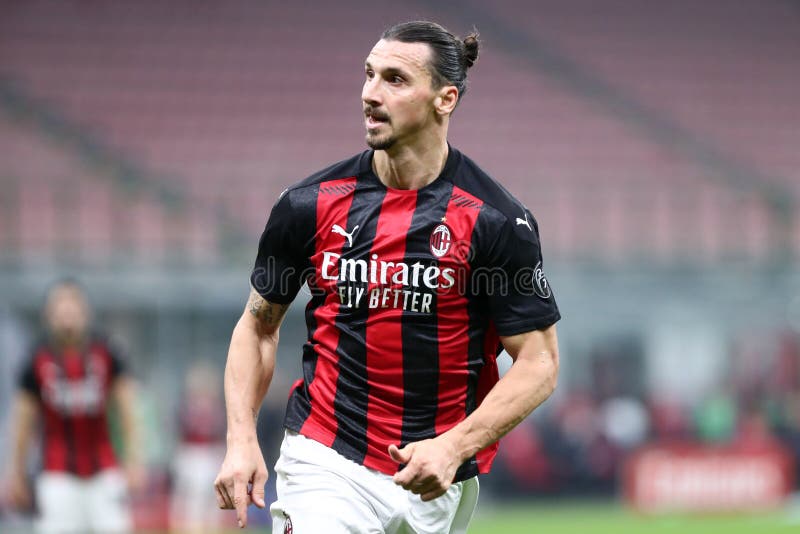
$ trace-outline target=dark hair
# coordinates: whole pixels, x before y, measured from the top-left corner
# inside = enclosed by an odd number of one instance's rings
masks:
[[[78,278],[71,276],[64,276],[51,282],[47,287],[44,294],[43,305],[47,305],[46,304],[52,294],[57,290],[63,288],[70,288],[75,290],[88,300],[88,292],[85,286]]]
[[[459,99],[467,92],[467,70],[477,61],[479,45],[478,33],[475,29],[462,40],[455,36],[442,26],[433,22],[425,21],[412,21],[394,25],[382,34],[381,39],[410,43],[422,42],[430,46],[432,53],[430,68],[434,85],[437,89],[447,84],[454,85],[459,91]]]

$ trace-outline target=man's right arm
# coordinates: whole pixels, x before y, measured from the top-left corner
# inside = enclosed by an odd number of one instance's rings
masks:
[[[247,505],[251,502],[262,508],[266,505],[264,501],[264,488],[268,475],[264,460],[259,447],[256,434],[256,417],[273,375],[279,336],[279,328],[289,305],[270,303],[252,289],[247,305],[233,332],[225,372],[224,382],[227,417],[227,453],[215,485],[220,508],[235,509],[241,528],[247,525]],[[252,484],[252,491],[248,495],[247,484]]]
[[[13,422],[13,433],[12,454],[9,469],[9,497],[13,505],[22,508],[28,508],[31,503],[30,489],[27,482],[27,461],[28,455],[35,430],[35,426],[39,411],[38,402],[35,396],[28,391],[23,389],[17,394],[14,405],[12,418]]]

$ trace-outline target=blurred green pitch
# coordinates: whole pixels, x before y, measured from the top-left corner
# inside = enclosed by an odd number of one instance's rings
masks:
[[[615,503],[579,503],[560,502],[549,505],[539,503],[509,507],[479,506],[478,514],[473,520],[469,534],[653,534],[678,532],[682,534],[763,534],[800,532],[800,513],[792,514],[786,511],[755,515],[734,515],[718,516],[684,515],[650,516],[638,514]]]
[[[487,503],[479,503],[478,511],[469,530],[469,534],[654,534],[666,533],[697,534],[784,534],[800,532],[800,509],[791,511],[781,510],[771,513],[752,515],[705,516],[691,515],[648,516],[635,513],[612,501],[590,503],[570,501],[561,501],[545,504],[540,501],[532,504],[502,505]],[[263,534],[269,532],[255,529],[229,531],[225,534],[248,532]]]

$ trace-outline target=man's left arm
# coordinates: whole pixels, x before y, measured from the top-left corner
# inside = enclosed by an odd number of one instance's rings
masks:
[[[136,413],[136,381],[125,374],[121,374],[113,380],[111,393],[119,415],[124,442],[124,466],[130,489],[135,492],[143,488],[145,480],[142,447],[139,425]]]
[[[445,493],[451,484],[458,468],[462,463],[509,432],[550,396],[555,389],[557,382],[559,359],[556,326],[552,325],[544,329],[499,338],[514,361],[510,369],[491,390],[477,409],[464,420],[450,430],[432,439],[411,443],[399,450],[394,444],[389,447],[389,455],[397,462],[407,465],[393,476],[395,483],[418,495],[425,501],[433,500]]]

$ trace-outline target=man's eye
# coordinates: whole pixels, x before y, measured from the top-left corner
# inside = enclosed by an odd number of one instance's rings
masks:
[[[374,76],[374,72],[370,70],[366,70],[365,73],[367,78],[372,78]]]
[[[392,76],[391,78],[391,82],[394,83],[403,83],[404,81],[404,79],[402,77],[398,76]]]

